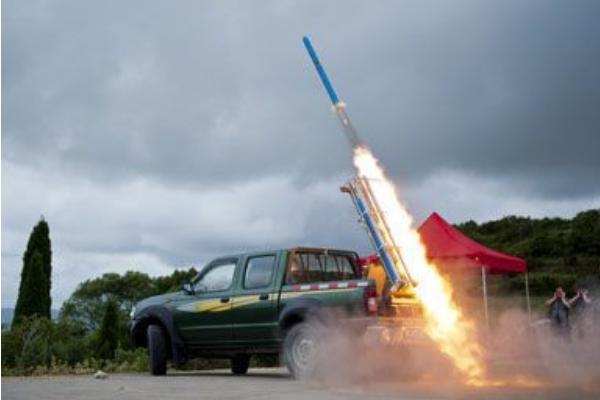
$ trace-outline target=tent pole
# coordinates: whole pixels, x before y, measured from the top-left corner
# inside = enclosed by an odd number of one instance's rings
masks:
[[[528,276],[528,272],[525,272],[525,285],[526,299],[527,309],[529,322],[531,325],[531,309],[530,296],[529,287]]]
[[[490,326],[489,321],[488,304],[487,289],[486,274],[485,267],[483,266],[481,267],[482,281],[483,296],[484,306],[484,313],[486,325],[486,329],[487,329],[489,335]]]

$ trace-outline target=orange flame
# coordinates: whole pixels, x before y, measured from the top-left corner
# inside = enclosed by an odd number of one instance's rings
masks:
[[[414,290],[424,309],[426,320],[426,332],[437,344],[441,351],[450,357],[469,382],[476,384],[483,382],[484,370],[481,354],[481,349],[477,341],[474,324],[466,318],[453,300],[451,287],[439,273],[434,265],[428,262],[425,250],[418,233],[412,226],[412,218],[400,201],[393,185],[384,172],[371,152],[366,147],[356,147],[354,151],[354,164],[358,171],[359,177],[368,179],[373,195],[381,210],[395,245],[399,247],[399,252],[410,275],[418,283]]]

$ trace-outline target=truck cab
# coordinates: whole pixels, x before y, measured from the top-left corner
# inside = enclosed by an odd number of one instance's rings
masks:
[[[223,256],[215,259],[202,268],[196,277],[182,286],[182,290],[142,300],[135,306],[130,324],[130,335],[134,345],[148,348],[150,359],[150,373],[157,375],[166,374],[166,362],[170,359],[176,367],[192,357],[230,358],[233,373],[246,373],[251,355],[281,353],[288,368],[296,376],[305,374],[310,366],[310,351],[315,351],[317,343],[313,328],[344,325],[358,332],[365,331],[376,312],[375,289],[374,282],[362,279],[357,254],[353,251],[319,248],[296,247],[284,249]]]

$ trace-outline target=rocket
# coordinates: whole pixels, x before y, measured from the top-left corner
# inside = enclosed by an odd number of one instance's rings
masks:
[[[344,130],[344,132],[349,143],[352,148],[359,146],[362,142],[352,124],[346,112],[346,104],[340,100],[335,91],[328,76],[319,59],[317,54],[312,45],[310,40],[307,36],[303,36],[303,43],[315,67],[323,85],[325,87],[333,106],[333,110],[336,114]]]
[[[372,192],[371,182],[363,177],[357,176],[341,188],[342,192],[350,194],[361,223],[365,228],[371,243],[380,260],[388,278],[392,284],[391,292],[397,292],[404,288],[408,289],[417,285],[407,268],[397,245],[393,239],[381,208]],[[366,147],[354,128],[346,112],[346,106],[338,97],[308,37],[304,36],[303,42],[333,105],[334,110],[342,126],[347,139],[353,150],[360,146]]]

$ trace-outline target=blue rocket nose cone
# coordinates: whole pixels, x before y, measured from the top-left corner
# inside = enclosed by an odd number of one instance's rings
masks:
[[[305,47],[314,65],[325,88],[333,104],[335,105],[340,101],[323,67],[320,62],[316,52],[313,47],[308,36],[303,36],[303,42]]]

